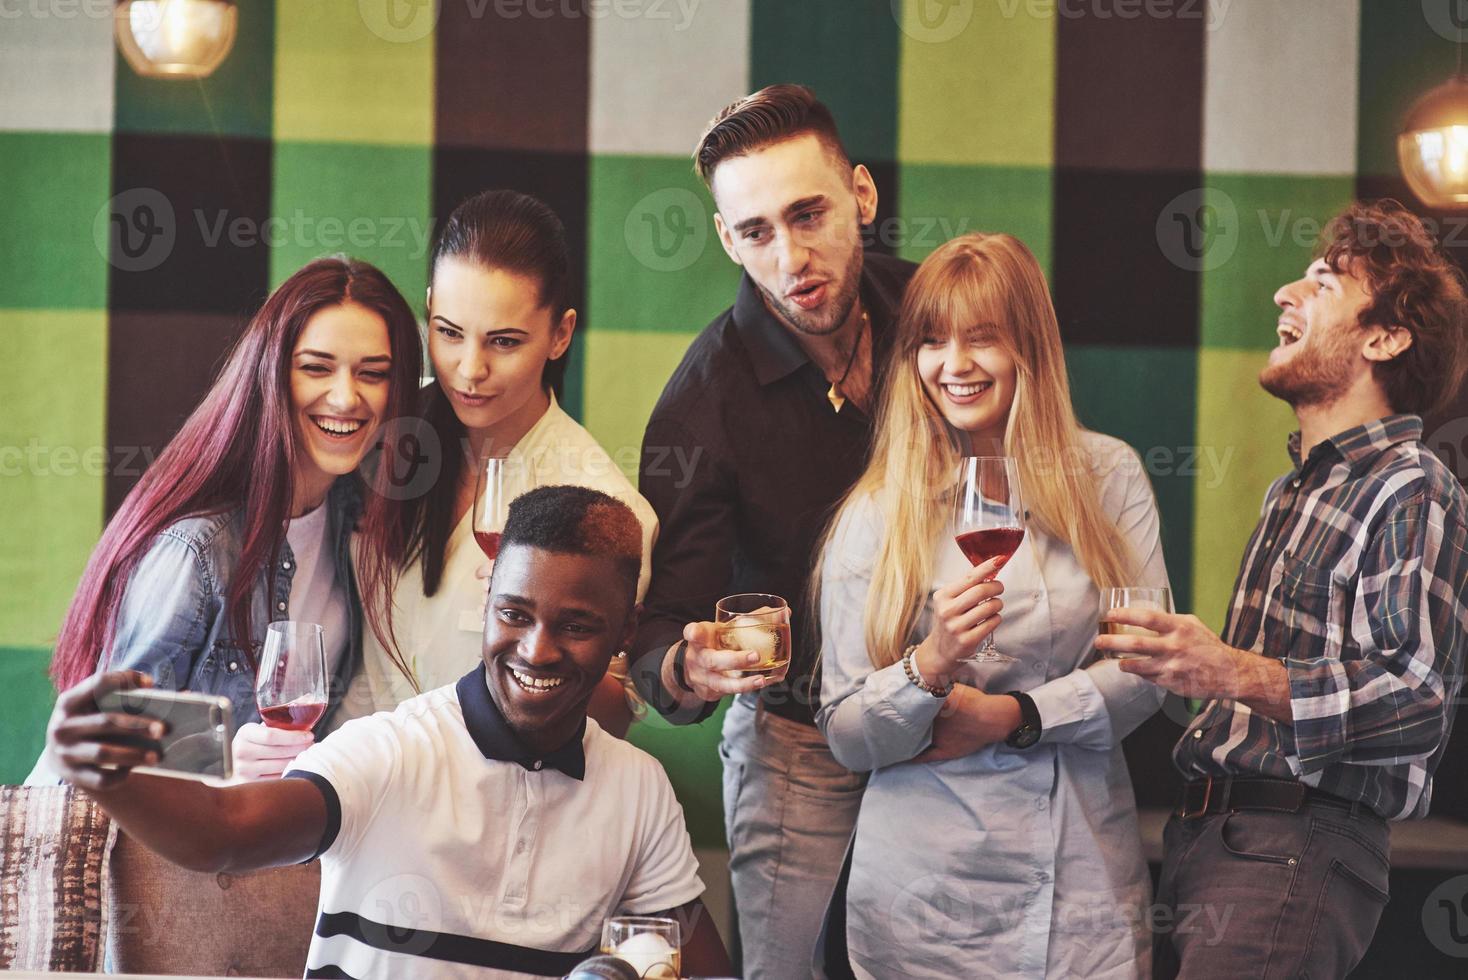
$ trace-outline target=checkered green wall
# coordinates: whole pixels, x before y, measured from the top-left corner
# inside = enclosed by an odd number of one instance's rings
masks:
[[[964,230],[1009,230],[1031,245],[1052,277],[1082,419],[1142,450],[1161,500],[1168,561],[1180,602],[1217,626],[1266,482],[1284,467],[1289,416],[1253,382],[1273,335],[1272,290],[1304,268],[1318,223],[1359,192],[1404,195],[1392,160],[1395,128],[1412,98],[1452,70],[1448,6],[1389,0],[1180,0],[1041,3],[1030,0],[396,0],[241,2],[239,39],[224,67],[204,83],[143,81],[115,56],[105,5],[39,0],[0,21],[0,328],[5,409],[0,419],[0,736],[0,779],[21,777],[37,746],[49,694],[42,672],[60,616],[102,522],[198,397],[222,349],[267,290],[312,256],[342,250],[382,265],[413,302],[422,302],[433,223],[470,191],[508,185],[544,196],[565,218],[583,272],[578,298],[584,313],[564,400],[618,458],[631,461],[648,411],[690,338],[730,299],[737,276],[713,237],[709,202],[690,171],[687,153],[706,118],[736,96],[774,80],[809,82],[834,108],[853,154],[875,172],[883,200],[873,246],[915,259]],[[705,839],[717,829],[715,728],[673,732],[648,724],[637,738],[665,758]]]

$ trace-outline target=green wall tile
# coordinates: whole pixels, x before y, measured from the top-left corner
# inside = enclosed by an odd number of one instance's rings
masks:
[[[571,417],[584,425],[585,419],[585,354],[573,343],[562,382],[562,390],[559,400],[561,406]]]
[[[854,162],[893,160],[897,157],[897,71],[900,35],[890,0],[754,0],[751,21],[750,82],[752,90],[776,83],[800,83],[812,87],[819,98],[830,107]]]
[[[275,4],[267,2],[240,3],[237,35],[232,50],[212,75],[202,80],[151,79],[138,76],[121,56],[116,61],[116,130],[126,132],[208,135],[213,134],[262,138],[270,138],[274,82]],[[370,115],[370,108],[364,105],[359,111]]]
[[[1196,412],[1197,352],[1177,349],[1069,345],[1066,354],[1071,380],[1073,403],[1083,426],[1125,440],[1139,453],[1152,481],[1160,510],[1163,544],[1177,608],[1190,609],[1191,599],[1194,468],[1197,456]]]
[[[699,725],[672,726],[652,712],[629,731],[628,740],[658,758],[665,768],[683,810],[693,846],[697,848],[726,846],[723,824],[722,797],[722,765],[717,748],[729,699],[725,699],[715,714]]]
[[[107,253],[111,155],[110,138],[103,134],[67,134],[0,132],[0,171],[8,189],[0,198],[0,267],[0,308],[100,308],[107,304]]]
[[[276,7],[275,94],[274,133],[277,140],[350,141],[427,146],[433,135],[434,33],[412,40],[385,38],[372,31],[364,15],[366,8],[354,3],[302,3],[297,0],[278,0]]]
[[[1456,0],[1429,0],[1425,3],[1390,0],[1362,0],[1359,63],[1359,108],[1358,167],[1360,174],[1399,175],[1395,143],[1408,109],[1424,92],[1448,80],[1454,73],[1456,52],[1451,28],[1445,37],[1433,28],[1442,29],[1451,19],[1448,13],[1459,6]]]
[[[909,0],[902,4],[899,82],[899,155],[904,162],[1049,166],[1054,160],[1055,102],[1055,12],[998,3],[955,3]]]
[[[698,330],[733,302],[740,270],[724,253],[714,228],[712,201],[684,158],[597,156],[590,161],[590,179],[586,326],[593,332],[603,329],[685,333]]]
[[[1299,278],[1309,265],[1322,226],[1354,198],[1354,178],[1211,173],[1205,177],[1205,207],[1213,208],[1203,226],[1209,233],[1202,259],[1202,341],[1205,346],[1259,350],[1275,347],[1277,311],[1271,299],[1280,286]]]
[[[1290,408],[1258,387],[1258,376],[1267,358],[1263,352],[1203,349],[1199,356],[1197,387],[1198,443],[1205,458],[1195,485],[1193,541],[1194,612],[1216,630],[1221,630],[1245,546],[1257,521],[1263,497],[1271,482],[1292,467],[1284,445],[1288,436],[1297,426]]]
[[[583,424],[636,484],[636,469],[647,420],[667,380],[679,363],[698,331],[677,334],[616,330],[600,328],[587,333],[582,340],[586,368]]]
[[[46,724],[56,695],[46,674],[52,652],[47,648],[0,647],[0,784],[20,784],[31,771],[44,745]]]
[[[107,317],[102,311],[0,311],[0,347],[7,355],[0,363],[0,390],[6,392],[6,408],[0,416],[0,538],[8,543],[0,555],[0,644],[43,647],[51,645],[81,572],[102,528],[104,478],[109,466],[142,465],[139,460],[123,461],[121,453],[107,454],[105,432]]]
[[[1006,232],[1020,238],[1033,252],[1049,275],[1052,226],[1052,171],[1048,168],[902,163],[898,169],[900,214],[894,242],[899,256],[919,262],[946,240],[973,231]],[[886,235],[880,225],[876,234]]]
[[[421,314],[424,306],[429,256],[433,242],[431,208],[431,150],[427,147],[318,143],[280,142],[274,143],[272,212],[274,224],[261,232],[270,242],[270,280],[272,289],[307,261],[341,251],[379,266],[401,290],[412,308]]]

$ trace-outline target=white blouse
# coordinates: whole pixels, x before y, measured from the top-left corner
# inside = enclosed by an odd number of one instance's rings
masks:
[[[995,647],[1018,661],[965,665],[959,681],[989,693],[1029,692],[1041,714],[1043,738],[1027,750],[994,743],[959,759],[921,764],[909,761],[930,744],[934,721],[944,703],[907,681],[900,663],[873,670],[863,630],[871,565],[884,534],[875,504],[849,509],[824,557],[821,614],[823,645],[822,707],[817,720],[839,762],[871,773],[857,823],[848,896],[848,943],[857,976],[934,978],[965,976],[1084,977],[1131,980],[1147,976],[1151,947],[1143,915],[1151,891],[1121,739],[1161,706],[1163,691],[1144,679],[1120,671],[1115,661],[1093,661],[1100,593],[1069,546],[1031,525],[1017,552],[997,577],[1006,585]],[[1117,525],[1140,561],[1136,585],[1168,585],[1155,500],[1140,459],[1124,442],[1088,432],[1082,439],[1096,475],[1103,509]],[[947,528],[936,558],[931,587],[949,584],[971,568]],[[918,642],[934,627],[931,595],[910,642]]]
[[[394,599],[394,631],[398,646],[425,692],[457,681],[482,659],[482,639],[487,582],[475,574],[486,559],[471,535],[472,512],[466,512],[447,540],[443,576],[433,597],[424,596],[421,562],[414,561],[401,578]],[[640,602],[650,579],[650,560],[659,525],[653,509],[591,435],[559,407],[553,394],[548,410],[510,452],[508,472],[521,475],[520,493],[542,486],[575,485],[602,491],[626,504],[640,520],[643,532],[643,556],[638,588]],[[411,684],[396,667],[371,629],[363,629],[364,671],[375,710],[389,710],[415,694]]]

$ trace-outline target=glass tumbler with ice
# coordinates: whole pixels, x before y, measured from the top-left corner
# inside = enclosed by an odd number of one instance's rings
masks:
[[[786,667],[791,657],[791,637],[790,608],[784,599],[775,595],[752,593],[729,596],[719,601],[716,607],[717,641],[720,649],[745,651],[759,655],[758,662],[734,671],[741,676],[772,674]]]

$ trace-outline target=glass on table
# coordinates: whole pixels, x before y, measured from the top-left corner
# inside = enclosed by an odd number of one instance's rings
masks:
[[[1100,612],[1103,617],[1111,610],[1124,608],[1147,609],[1169,613],[1174,611],[1170,589],[1163,587],[1133,587],[1102,588],[1100,602]],[[1102,620],[1099,631],[1102,635],[1141,636],[1156,637],[1157,633],[1142,627],[1109,622]],[[1102,651],[1102,659],[1124,660],[1142,658],[1142,654]]]
[[[643,980],[678,980],[681,976],[681,934],[678,921],[667,918],[636,916],[623,916],[606,919],[602,930],[601,953],[619,958],[632,966]]]
[[[791,655],[791,619],[789,606],[785,599],[771,594],[748,593],[725,597],[716,604],[716,636],[719,649],[753,652],[761,655],[757,663],[733,670],[740,677],[772,674],[788,665]]]
[[[257,706],[266,727],[295,731],[304,731],[313,728],[325,711],[327,703],[327,681],[323,627],[315,622],[277,621],[268,625],[256,679]]]
[[[954,516],[956,544],[974,567],[997,557],[1011,558],[1018,549],[1025,535],[1026,515],[1023,503],[1017,462],[1013,457],[991,456],[973,456],[960,460]],[[1012,663],[1016,658],[997,651],[992,632],[976,652],[964,661],[974,663]]]

